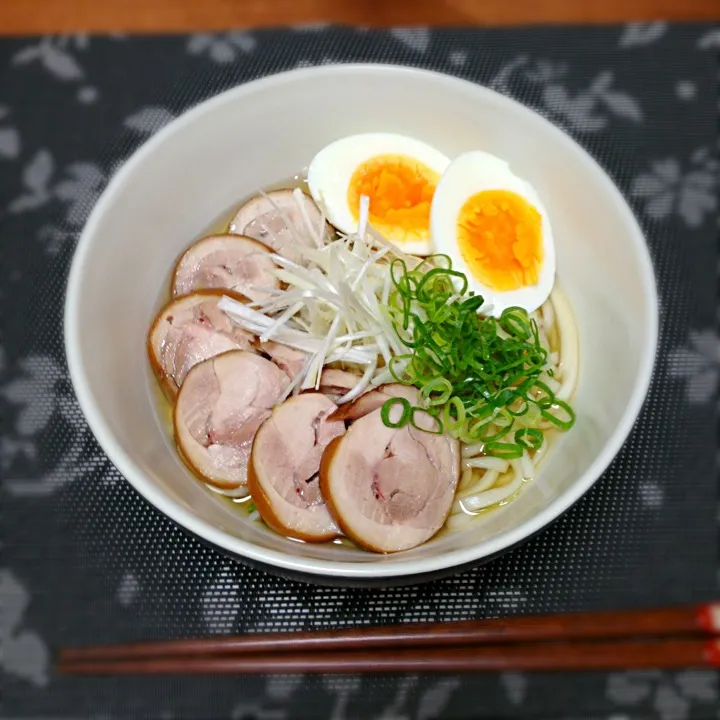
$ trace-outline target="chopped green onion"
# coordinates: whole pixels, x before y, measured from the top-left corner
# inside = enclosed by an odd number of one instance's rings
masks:
[[[534,399],[535,405],[536,403],[541,410],[546,410],[554,404],[555,400],[555,396],[551,389],[544,383],[538,380],[536,380],[533,387],[538,388],[543,394],[542,396]]]
[[[446,430],[451,433],[463,427],[466,419],[466,409],[461,399],[456,396],[450,398],[443,408],[443,420]]]
[[[506,435],[510,432],[510,426],[499,427],[495,432],[485,433],[485,429],[490,429],[493,424],[492,421],[483,422],[479,420],[472,420],[467,427],[467,436],[471,442],[488,442],[498,440]]]
[[[558,399],[554,399],[553,404],[548,408],[541,408],[541,416],[551,422],[561,429],[566,430],[571,428],[575,421],[575,414],[569,404],[564,401]],[[566,418],[560,417],[553,413],[559,410],[563,412]]]
[[[445,378],[440,377],[432,380],[422,388],[421,395],[429,406],[440,405],[445,405],[450,398],[453,388],[451,383]]]
[[[512,415],[508,412],[506,408],[501,408],[498,412],[494,419],[495,424],[500,427],[512,427],[514,421]]]
[[[443,268],[433,268],[427,272],[417,286],[417,298],[422,301],[431,301],[433,291],[443,293],[449,296],[453,291],[453,284],[450,278],[455,277],[460,279],[462,284],[462,289],[457,292],[462,295],[467,291],[468,283],[467,277],[463,273]]]
[[[511,336],[518,337],[524,340],[530,337],[531,333],[531,325],[528,321],[527,313],[524,309],[517,307],[513,307],[505,309],[502,314],[499,320],[500,327]]]
[[[402,397],[393,397],[386,400],[381,409],[381,419],[386,427],[395,428],[399,428],[403,427],[411,420],[412,416],[413,410],[408,400]],[[390,420],[390,411],[394,405],[400,405],[403,409],[400,418],[396,421]]]
[[[410,425],[418,430],[432,434],[442,435],[444,431],[443,423],[436,417],[429,413],[426,409],[418,407],[413,407],[410,418]],[[419,412],[423,416],[431,417],[435,424],[435,429],[427,429],[429,428],[419,426],[416,422],[415,417]]]
[[[514,401],[508,405],[507,410],[513,417],[519,417],[528,413],[530,407],[529,402],[527,397],[516,392]]]
[[[541,344],[538,323],[521,307],[509,307],[497,318],[478,314],[485,300],[468,289],[468,278],[453,269],[448,256],[427,257],[411,270],[402,259],[393,259],[390,269],[392,287],[387,304],[387,316],[398,338],[408,348],[408,353],[392,357],[387,368],[395,381],[418,387],[420,408],[403,407],[402,424],[409,422],[415,427],[415,412],[423,409],[434,417],[438,425],[464,442],[485,444],[487,454],[508,459],[521,457],[525,449],[539,449],[543,439],[540,425],[545,420],[562,429],[569,429],[576,419],[567,402],[558,400],[549,386],[540,379],[543,374],[552,377],[548,350]],[[389,426],[389,405],[385,403],[383,421]],[[516,442],[499,441],[511,433]]]
[[[515,442],[530,450],[537,450],[542,446],[544,439],[542,431],[534,428],[523,428],[515,432]]]
[[[523,456],[524,448],[523,446],[517,443],[495,442],[490,442],[485,444],[484,449],[485,454],[497,458],[510,460],[511,459],[517,459]]]
[[[404,354],[400,355],[392,356],[388,365],[388,369],[394,380],[399,383],[409,385],[413,384],[412,380],[399,374],[395,366],[404,361],[412,359],[412,354]]]

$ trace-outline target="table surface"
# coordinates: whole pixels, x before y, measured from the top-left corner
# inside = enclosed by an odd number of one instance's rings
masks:
[[[380,27],[404,25],[457,26],[504,25],[531,23],[603,23],[660,19],[682,21],[720,19],[720,4],[715,0],[545,0],[484,0],[289,0],[125,0],[36,0],[30,2],[0,1],[0,34],[124,31],[141,32],[184,31],[235,27],[264,27],[303,23],[328,22]]]
[[[717,26],[655,22],[601,27],[576,26],[461,30],[359,30],[348,28],[176,34],[154,38],[122,33],[99,37],[0,38],[0,540],[0,717],[24,720],[47,718],[284,720],[288,718],[504,718],[709,720],[720,704],[716,673],[699,670],[592,673],[565,675],[518,673],[452,676],[277,677],[63,678],[51,673],[52,650],[65,646],[230,633],[298,630],[702,602],[718,597],[718,544],[716,392],[720,376],[720,337],[716,329],[717,245]],[[78,232],[109,178],[150,134],[194,103],[258,76],[301,66],[360,61],[404,64],[441,70],[496,89],[528,105],[571,134],[608,169],[645,228],[661,293],[662,331],[654,384],[633,435],[601,481],[569,512],[527,544],[486,565],[425,585],[374,589],[327,588],[287,581],[235,562],[186,534],[137,495],[99,450],[75,400],[65,367],[62,327],[62,294]]]

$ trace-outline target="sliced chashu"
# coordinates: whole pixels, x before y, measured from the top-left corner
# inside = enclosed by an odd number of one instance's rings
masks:
[[[303,368],[308,356],[303,352],[277,342],[271,340],[263,342],[256,338],[253,342],[253,347],[259,352],[265,354],[282,370],[286,373],[292,381]]]
[[[255,432],[270,415],[272,409],[285,390],[289,382],[288,377],[275,364],[252,352],[232,351],[201,362],[191,369],[180,389],[173,415],[175,440],[181,455],[192,470],[204,481],[223,489],[239,488],[247,483],[247,468]]]
[[[339,406],[330,419],[347,421],[351,422],[381,407],[389,399],[395,397],[402,397],[406,399],[413,405],[417,405],[417,391],[414,387],[396,383],[388,383],[380,386],[364,393],[352,401]]]
[[[389,428],[384,425],[379,407],[352,423],[345,435],[333,441],[323,455],[320,471],[320,488],[326,503],[342,531],[361,546],[373,551],[387,553],[405,550],[418,546],[433,537],[443,525],[452,506],[460,472],[459,442],[446,434],[438,435],[407,425],[401,428]],[[421,427],[433,428],[434,420],[424,413],[416,413],[415,422]],[[401,407],[391,408],[391,416],[401,413]]]
[[[176,264],[172,282],[172,292],[175,298],[198,290],[213,289],[224,289],[227,294],[242,300],[261,300],[267,297],[267,290],[275,290],[280,283],[273,273],[276,266],[271,257],[271,251],[267,246],[255,239],[235,234],[209,236],[198,241],[185,251]]]
[[[304,217],[299,204],[291,189],[282,189],[254,197],[241,207],[230,222],[230,233],[238,233],[258,240],[270,247],[277,253],[295,262],[302,262],[302,257],[297,248],[298,243],[309,247],[317,247],[314,237],[322,232],[324,237],[328,236],[329,228],[319,208],[311,198],[302,193],[304,208],[310,227]]]
[[[345,432],[345,423],[327,421],[328,417],[336,407],[332,400],[320,393],[309,393],[292,397],[273,409],[271,416],[264,422],[255,435],[248,472],[248,488],[261,516],[270,527],[283,535],[311,542],[328,541],[339,534],[339,529],[329,513],[320,491],[318,473],[322,455],[327,445]]]
[[[161,310],[152,325],[148,337],[148,353],[152,368],[165,394],[170,400],[174,400],[187,373],[198,363],[221,353],[233,350],[250,350],[254,336],[238,327],[216,305],[224,295],[211,291],[203,291],[172,301]]]

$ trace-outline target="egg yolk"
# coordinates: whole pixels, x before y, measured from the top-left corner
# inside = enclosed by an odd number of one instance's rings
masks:
[[[503,190],[491,190],[478,193],[469,198],[460,210],[457,220],[457,238],[460,252],[469,270],[484,286],[497,291],[510,291],[537,284],[544,254],[543,250],[541,216],[539,212],[518,194]]]
[[[403,241],[428,238],[429,234],[429,223],[431,203],[440,175],[414,158],[393,154],[386,154],[371,158],[357,167],[350,180],[348,191],[348,204],[356,222],[359,216],[360,197],[365,194],[369,199],[369,223],[382,234],[392,240]]]

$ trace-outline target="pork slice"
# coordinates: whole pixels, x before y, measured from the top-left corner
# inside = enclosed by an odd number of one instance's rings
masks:
[[[290,189],[283,189],[254,197],[243,205],[237,212],[230,224],[230,233],[239,233],[258,240],[272,248],[277,253],[295,262],[302,262],[302,257],[297,248],[298,244],[316,248],[315,241],[307,226],[298,203]],[[311,198],[303,194],[304,208],[315,235],[322,229],[327,237],[330,227],[324,222],[321,211]]]
[[[275,265],[271,257],[271,250],[265,245],[255,239],[235,234],[209,236],[195,243],[183,253],[176,266],[172,284],[172,294],[177,297],[204,289],[224,289],[226,293],[242,300],[262,300],[269,295],[265,289],[274,290],[280,285],[273,272]]]
[[[459,442],[447,434],[437,435],[407,425],[401,428],[388,428],[383,424],[380,408],[376,409],[353,422],[344,436],[333,441],[323,455],[320,472],[321,491],[333,516],[344,533],[360,545],[370,550],[386,553],[410,549],[427,541],[442,527],[452,506],[460,472]],[[416,423],[431,429],[434,421],[428,416],[416,412]],[[393,407],[391,414],[402,409]]]
[[[216,355],[233,350],[250,350],[254,336],[235,325],[217,306],[223,294],[212,292],[198,292],[171,302],[159,312],[148,335],[148,353],[152,368],[162,388],[169,400],[173,401],[188,372],[198,363]]]
[[[344,423],[327,421],[327,417],[335,408],[334,403],[320,392],[290,398],[274,409],[271,415],[262,425],[254,438],[248,474],[248,487],[259,512],[267,524],[281,534],[303,540],[314,542],[326,541],[338,535],[339,530],[328,511],[320,491],[318,473],[322,454],[329,443],[345,431]]]
[[[204,481],[223,489],[239,488],[247,484],[247,467],[254,437],[258,428],[270,415],[273,407],[289,383],[286,375],[271,362],[251,352],[245,351],[231,351],[203,361],[191,369],[179,391],[173,417],[176,442],[183,458],[193,471]]]

